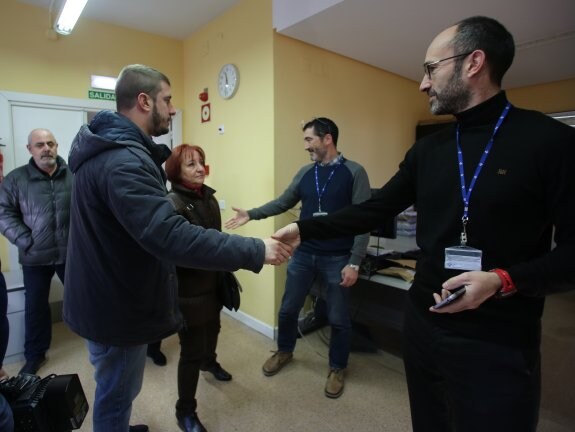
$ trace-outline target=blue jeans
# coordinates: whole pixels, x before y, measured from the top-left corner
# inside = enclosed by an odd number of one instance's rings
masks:
[[[142,386],[146,357],[147,345],[141,345],[125,347],[117,347],[100,344],[92,341],[87,341],[91,362],[95,369],[94,377],[96,382],[96,387],[93,411],[93,432],[128,432],[133,401],[139,393]]]
[[[0,394],[0,431],[5,432],[14,432],[14,423],[12,411],[8,403],[2,394]]]
[[[323,288],[322,296],[326,301],[328,321],[331,327],[331,334],[329,352],[329,367],[342,369],[347,367],[350,350],[351,333],[352,329],[348,303],[349,295],[349,289],[341,286],[341,271],[348,263],[349,255],[339,256],[330,256],[314,255],[296,250],[288,264],[285,290],[279,312],[278,327],[278,350],[284,352],[293,352],[296,343],[298,320],[299,313],[316,278]]]
[[[50,347],[52,332],[52,326],[49,302],[50,285],[55,272],[64,284],[65,264],[60,265],[36,266],[22,266],[25,291],[25,357],[26,361],[32,361],[44,357],[46,352]]]

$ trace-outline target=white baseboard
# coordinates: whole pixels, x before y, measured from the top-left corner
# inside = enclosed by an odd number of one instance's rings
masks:
[[[264,335],[273,340],[276,340],[277,334],[277,327],[272,327],[264,323],[241,311],[231,311],[226,308],[222,308],[223,312],[235,319],[241,322],[254,330]]]

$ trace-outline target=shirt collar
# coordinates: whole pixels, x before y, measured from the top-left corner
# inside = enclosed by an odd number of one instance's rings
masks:
[[[338,152],[338,154],[334,159],[329,162],[325,163],[318,162],[319,165],[322,166],[332,166],[341,163],[343,159],[343,155],[342,154]]]

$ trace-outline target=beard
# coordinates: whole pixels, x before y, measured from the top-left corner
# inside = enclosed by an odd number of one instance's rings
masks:
[[[316,161],[317,157],[317,154],[313,151],[309,151],[309,156],[311,161]]]
[[[167,134],[170,130],[170,117],[164,119],[157,110],[156,105],[154,105],[152,113],[152,130],[151,135],[156,137]]]
[[[56,156],[55,156],[51,154],[43,154],[45,155],[41,155],[41,156],[37,162],[37,165],[42,169],[49,169],[47,170],[53,169],[56,165],[57,167],[57,161]]]
[[[435,96],[434,100],[430,102],[430,110],[433,115],[454,114],[461,112],[467,108],[471,97],[471,93],[464,83],[460,75],[462,63],[459,61],[454,70],[446,85],[442,90],[438,92],[432,89],[429,92],[429,96]]]

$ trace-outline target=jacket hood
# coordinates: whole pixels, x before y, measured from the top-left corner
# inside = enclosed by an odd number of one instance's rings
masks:
[[[106,110],[98,112],[89,125],[83,125],[73,141],[68,160],[70,169],[74,172],[87,160],[99,154],[112,149],[131,147],[136,147],[147,152],[161,165],[169,156],[170,152],[166,145],[157,144],[126,116],[116,112]]]

